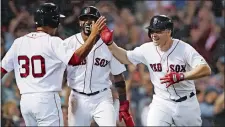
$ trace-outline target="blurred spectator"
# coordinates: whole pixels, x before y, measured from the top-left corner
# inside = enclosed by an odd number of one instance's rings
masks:
[[[225,119],[225,110],[224,106],[225,108],[224,101],[224,91],[223,94],[222,94],[217,98],[215,102],[215,106],[214,109],[216,113],[215,116],[214,120],[215,122],[215,126],[225,126],[224,117]]]
[[[15,39],[24,35],[28,33],[29,33],[30,30],[34,23],[33,18],[31,18],[32,16],[25,10],[24,10],[20,13],[19,13],[17,17],[11,20],[11,21],[8,28],[9,31],[4,34],[5,38],[5,43],[6,41],[5,46],[6,50],[10,50],[8,49],[10,48],[12,44]]]
[[[126,24],[128,35],[127,33],[128,37],[128,42],[130,42],[124,45],[126,45],[125,48],[128,49],[133,49],[133,48],[142,44],[145,43],[144,37],[145,36],[143,35],[147,33],[143,33],[145,32],[137,25],[135,16],[131,13],[130,9],[126,8],[122,8],[120,13],[120,17],[121,17],[123,23]]]
[[[220,56],[222,57],[219,57],[216,63],[216,68],[217,66],[218,73],[213,76],[209,79],[209,84],[213,85],[214,86],[218,89],[219,93],[222,93],[224,90],[225,81],[224,83],[225,79],[224,81],[225,73],[225,56]]]
[[[202,126],[211,126],[215,125],[213,123],[213,119],[216,112],[215,112],[214,108],[214,104],[216,99],[218,95],[218,92],[216,88],[214,87],[208,87],[205,92],[204,99],[205,100],[201,103],[200,104],[200,108],[202,112],[201,111],[202,122]]]
[[[18,92],[18,88],[16,84],[15,83],[14,73],[12,72],[8,73],[7,73],[2,80],[2,97],[1,101],[4,103],[8,102],[9,101],[15,100],[16,104],[19,105],[19,101],[20,97],[18,97],[18,94],[15,94]]]
[[[24,123],[20,116],[20,113],[18,108],[16,104],[17,103],[13,101],[10,101],[6,102],[3,106],[3,118],[7,119],[6,120],[6,122],[8,122],[8,124],[13,124],[15,126],[19,126],[23,124]]]
[[[68,15],[63,21],[62,23],[64,31],[63,29],[62,33],[63,31],[65,35],[61,35],[65,37],[62,38],[64,38],[74,35],[74,34],[79,32],[80,31],[80,27],[78,21],[78,17],[80,13],[81,9],[79,6],[80,5],[75,5],[71,8],[72,12],[66,12],[66,15]]]
[[[6,52],[5,47],[5,42],[4,37],[5,36],[1,35],[1,60],[3,58]]]
[[[208,64],[212,64],[213,60],[215,60],[215,58],[213,59],[210,57],[214,55],[212,54],[215,48],[221,40],[220,37],[221,28],[215,23],[215,18],[212,11],[211,10],[211,5],[210,1],[208,2],[204,2],[202,7],[200,7],[200,8],[197,15],[195,26],[193,27],[192,28],[190,33],[191,37],[191,42],[196,50],[200,52],[199,53],[203,55],[203,57],[210,63]]]

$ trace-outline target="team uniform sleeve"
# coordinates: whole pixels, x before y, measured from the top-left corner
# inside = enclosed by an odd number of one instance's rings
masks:
[[[187,45],[185,49],[187,50],[185,50],[185,54],[186,60],[190,67],[191,66],[193,68],[194,68],[198,65],[200,65],[204,64],[208,65],[204,58],[191,46],[188,44]]]
[[[112,56],[112,60],[110,62],[111,73],[114,75],[117,75],[123,73],[125,70],[126,72],[126,70],[125,66],[118,61],[114,56]]]
[[[145,60],[143,55],[142,52],[143,48],[141,47],[137,47],[133,50],[127,51],[127,56],[130,62],[134,64],[135,65],[139,64],[140,63],[144,63]]]
[[[1,66],[2,70],[4,70],[8,72],[12,71],[14,68],[14,58],[15,52],[16,48],[15,50],[16,46],[16,41],[14,41],[14,42],[4,57],[1,62]]]
[[[75,50],[73,43],[67,39],[64,41],[61,39],[57,37],[53,37],[55,38],[52,38],[51,46],[53,51],[58,59],[63,62],[63,63],[67,65],[73,54],[74,54]]]

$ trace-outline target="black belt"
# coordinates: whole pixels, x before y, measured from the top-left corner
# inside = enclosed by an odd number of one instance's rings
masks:
[[[88,93],[80,92],[74,89],[72,89],[73,91],[84,95],[91,96],[95,95],[108,89],[106,88],[102,89],[104,90],[100,90],[92,93]]]
[[[185,97],[182,97],[176,100],[174,99],[170,99],[176,102],[181,102],[187,100],[187,96],[183,96]],[[193,92],[191,92],[189,96],[190,98],[194,96],[196,94]]]

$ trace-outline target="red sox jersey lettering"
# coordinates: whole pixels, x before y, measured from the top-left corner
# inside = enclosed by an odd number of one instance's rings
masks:
[[[127,51],[127,56],[130,61],[134,64],[142,63],[146,65],[148,67],[150,74],[150,78],[155,87],[154,88],[155,93],[160,96],[166,99],[176,99],[180,97],[178,96],[183,96],[191,92],[191,91],[195,91],[195,86],[193,81],[184,81],[177,83],[172,87],[166,88],[166,85],[161,84],[160,81],[160,77],[164,77],[168,72],[184,72],[189,71],[196,66],[200,64],[207,64],[203,57],[192,47],[188,44],[180,40],[174,39],[173,38],[173,43],[171,47],[168,51],[160,53],[157,49],[157,45],[156,47],[153,42],[146,43],[138,47],[131,51]],[[151,53],[151,55],[149,55],[149,50]],[[183,92],[186,91],[187,93]],[[161,62],[156,62],[159,61]]]
[[[94,46],[91,51],[86,58],[82,63],[80,66],[67,66],[67,75],[68,83],[71,88],[75,89],[80,92],[89,93],[101,90],[105,88],[109,88],[112,83],[111,82],[109,78],[109,74],[111,73],[115,75],[119,74],[125,71],[125,66],[121,64],[118,60],[116,60],[109,50],[107,46],[103,43],[101,39],[94,45]],[[81,33],[72,36],[63,41],[67,44],[65,45],[71,45],[71,48],[76,49],[80,47],[84,42],[83,37],[82,39]]]
[[[181,65],[177,64],[177,65],[172,64],[170,65],[169,66],[169,71],[172,72],[186,72],[186,68],[185,70],[186,66],[185,65]],[[154,64],[150,64],[151,69],[155,72],[162,72],[162,64],[160,63],[156,63]]]

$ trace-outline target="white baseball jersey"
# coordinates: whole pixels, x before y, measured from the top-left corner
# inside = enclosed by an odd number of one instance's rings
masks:
[[[14,69],[17,84],[21,94],[28,93],[38,92],[55,91],[60,91],[61,89],[63,74],[66,68],[66,66],[75,51],[70,48],[70,50],[67,45],[63,45],[62,40],[58,37],[53,37],[46,33],[42,32],[33,32],[15,40],[13,44],[5,56],[2,61],[2,66],[8,73]]]
[[[192,47],[188,44],[182,41],[177,39],[173,39],[173,43],[171,47],[168,51],[165,52],[161,52],[157,46],[155,46],[153,42],[146,43],[138,47],[131,51],[127,51],[127,56],[130,61],[134,64],[142,63],[146,65],[147,66],[150,73],[150,78],[154,86],[154,91],[156,95],[161,97],[165,99],[177,99],[184,96],[189,94],[191,91],[195,92],[195,86],[193,81],[192,80],[188,80],[182,81],[173,85],[168,88],[166,88],[166,84],[161,84],[160,79],[160,78],[164,77],[167,73],[168,72],[184,72],[189,71],[193,68],[200,64],[207,64],[203,57]]]
[[[78,66],[68,66],[67,69],[67,78],[68,84],[71,88],[75,89],[80,92],[89,93],[95,92],[101,90],[105,88],[109,88],[112,83],[111,84],[110,78],[109,76],[110,72],[114,75],[118,75],[126,70],[124,65],[122,64],[117,60],[116,60],[109,50],[107,46],[105,45],[101,39],[100,38],[96,44],[95,44],[90,52],[84,61]],[[72,46],[76,49],[77,49],[82,46],[83,43],[84,45],[84,41],[80,33],[77,34],[72,36],[64,40],[65,45],[68,45]]]

